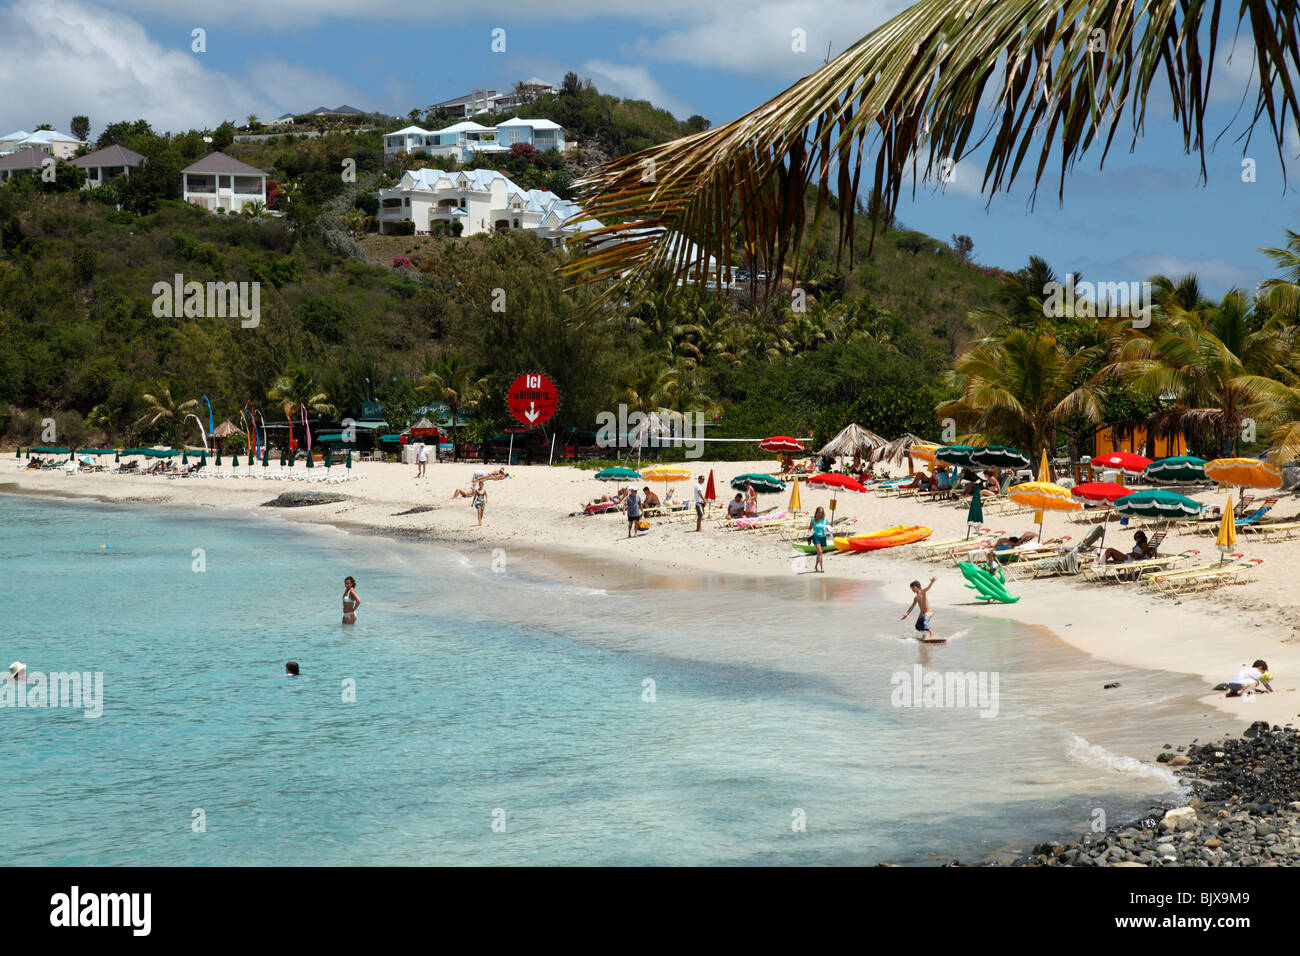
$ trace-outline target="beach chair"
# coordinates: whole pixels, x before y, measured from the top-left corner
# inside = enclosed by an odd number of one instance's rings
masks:
[[[1118,583],[1123,581],[1146,580],[1143,576],[1167,571],[1199,556],[1200,551],[1196,549],[1189,549],[1181,553],[1134,561],[1113,564],[1091,565],[1084,569],[1084,578],[1108,583]]]
[[[1245,583],[1249,578],[1250,572],[1261,563],[1263,559],[1247,559],[1241,554],[1233,554],[1231,562],[1200,565],[1194,568],[1151,576],[1151,585],[1168,593],[1180,593],[1215,587],[1228,583]]]
[[[1240,530],[1255,539],[1267,542],[1272,542],[1288,540],[1300,535],[1300,520],[1280,523],[1254,525],[1245,527]]]
[[[1183,579],[1206,573],[1226,565],[1221,560],[1184,567],[1179,567],[1167,570],[1158,570],[1144,574],[1139,580],[1139,586],[1168,593],[1174,592],[1180,589]],[[1228,556],[1233,564],[1244,559],[1244,554],[1239,553]]]

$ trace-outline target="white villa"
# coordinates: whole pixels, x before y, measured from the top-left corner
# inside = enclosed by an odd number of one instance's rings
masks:
[[[519,90],[512,89],[502,93],[484,88],[473,89],[469,94],[440,102],[428,107],[429,111],[444,110],[448,115],[461,118],[495,112],[516,107],[543,95],[556,93],[554,85],[535,77],[522,83]]]
[[[247,203],[258,201],[265,204],[267,200],[266,186],[268,173],[219,152],[214,152],[182,170],[183,200],[211,211],[221,209],[231,213],[241,213]]]
[[[18,130],[0,137],[0,153],[11,153],[28,148],[33,148],[53,156],[57,159],[66,159],[74,155],[79,148],[88,144],[66,133],[47,129],[30,133],[24,130]]]
[[[148,160],[144,156],[119,145],[113,145],[71,160],[71,164],[87,171],[86,188],[97,187],[121,176],[128,176],[131,170],[141,166]]]
[[[544,119],[521,119],[516,117],[491,127],[466,120],[437,131],[429,131],[413,125],[384,136],[385,160],[401,153],[416,154],[422,152],[431,157],[450,157],[462,162],[481,152],[505,153],[516,143],[528,143],[538,150],[556,149],[562,152],[567,148],[564,129],[553,121]]]
[[[569,222],[583,212],[578,205],[544,190],[524,190],[497,170],[480,169],[452,172],[426,168],[406,172],[396,187],[377,191],[380,200],[379,227],[381,233],[389,233],[391,224],[401,221],[413,221],[418,235],[449,228],[454,221],[462,223],[462,235],[532,229],[553,243],[578,232],[601,227],[594,221],[577,226]]]

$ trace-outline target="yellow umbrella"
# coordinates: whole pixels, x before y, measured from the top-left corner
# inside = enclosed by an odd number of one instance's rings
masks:
[[[1015,486],[1008,494],[1008,498],[1013,501],[1034,507],[1039,518],[1040,538],[1042,533],[1042,512],[1046,510],[1072,511],[1082,509],[1082,503],[1071,494],[1070,490],[1050,482],[1038,481],[1025,483]]]
[[[663,465],[641,470],[641,477],[646,480],[665,481],[672,481],[689,480],[691,474],[688,470],[674,466]]]
[[[908,447],[908,454],[913,458],[923,461],[933,463],[935,460],[935,453],[940,446],[928,444],[915,444]]]
[[[1277,467],[1267,462],[1251,458],[1221,458],[1207,462],[1204,469],[1206,477],[1226,485],[1236,485],[1242,487],[1271,488],[1280,487],[1282,480],[1282,473]]]
[[[797,512],[802,510],[799,486],[799,482],[795,481],[793,484],[791,498],[787,509],[792,512]]]
[[[1045,447],[1043,448],[1042,455],[1038,478],[1038,483],[1048,483],[1050,479],[1048,461]],[[1035,512],[1034,521],[1040,525],[1040,530],[1044,519],[1043,511],[1039,510]]]
[[[1216,541],[1216,545],[1221,552],[1221,564],[1225,558],[1227,554],[1236,547],[1237,537],[1235,526],[1234,504],[1233,499],[1230,495],[1225,507]]]

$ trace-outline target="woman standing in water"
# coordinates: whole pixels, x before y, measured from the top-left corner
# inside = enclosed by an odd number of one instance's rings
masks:
[[[355,590],[356,582],[352,576],[347,576],[345,580],[345,588],[343,596],[343,614],[342,623],[346,625],[355,624],[356,620],[356,610],[360,607],[361,601]]]

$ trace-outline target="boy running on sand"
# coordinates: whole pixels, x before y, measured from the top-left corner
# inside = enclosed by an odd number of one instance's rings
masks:
[[[909,616],[914,608],[918,609],[919,614],[915,629],[922,634],[921,640],[931,641],[935,639],[931,627],[931,614],[928,603],[928,592],[937,579],[932,577],[926,587],[922,588],[918,580],[911,582],[910,587],[914,595],[914,600],[900,620],[904,620]]]

